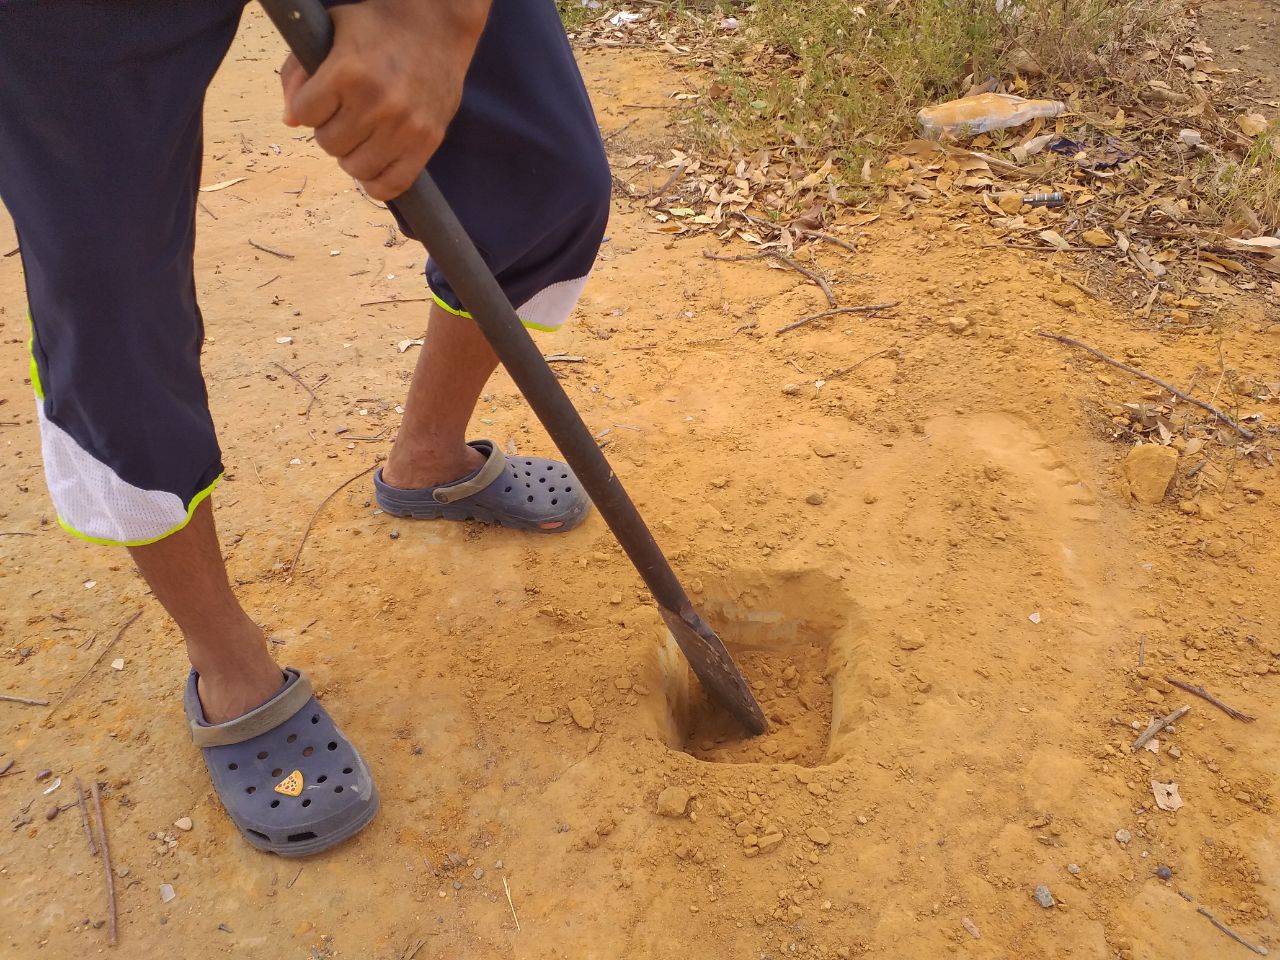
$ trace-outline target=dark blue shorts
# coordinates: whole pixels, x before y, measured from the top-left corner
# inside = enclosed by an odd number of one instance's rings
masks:
[[[0,0],[0,195],[16,226],[25,270],[32,327],[32,381],[37,394],[46,476],[61,523],[73,533],[102,543],[134,545],[151,542],[182,528],[224,470],[199,363],[204,331],[193,278],[194,213],[201,168],[203,103],[206,89],[234,37],[245,0]],[[607,219],[610,178],[594,115],[552,0],[496,0],[467,77],[460,109],[428,167],[528,327],[554,330],[567,320],[593,264]],[[430,260],[426,277],[437,303],[458,314],[462,305]]]

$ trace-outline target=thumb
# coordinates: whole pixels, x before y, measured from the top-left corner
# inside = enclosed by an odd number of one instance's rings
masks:
[[[294,127],[298,126],[299,122],[294,112],[293,101],[298,91],[306,82],[309,78],[309,74],[303,68],[294,55],[290,54],[284,62],[280,71],[284,104],[283,122],[288,126]]]

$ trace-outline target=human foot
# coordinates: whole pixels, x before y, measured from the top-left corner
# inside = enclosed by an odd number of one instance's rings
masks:
[[[378,506],[389,514],[420,519],[480,520],[511,528],[542,532],[560,532],[577,526],[589,512],[590,501],[570,468],[559,461],[533,457],[506,457],[491,440],[476,440],[468,444],[483,464],[461,480],[416,488],[404,488],[387,476],[386,467],[373,475]]]

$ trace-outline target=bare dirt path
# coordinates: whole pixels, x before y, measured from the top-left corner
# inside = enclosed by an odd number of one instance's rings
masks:
[[[224,820],[183,728],[179,694],[186,667],[178,637],[121,554],[67,540],[50,521],[24,359],[25,318],[19,257],[0,259],[0,531],[35,534],[0,537],[0,693],[57,700],[134,610],[144,612],[113,654],[45,724],[45,710],[0,702],[0,810],[11,829],[0,831],[0,955],[63,959],[105,952],[103,880],[73,810],[44,819],[75,778],[103,781],[121,908],[121,955],[260,958],[551,957],[1074,958],[1145,960],[1249,955],[1195,912],[1200,904],[1256,942],[1280,944],[1275,795],[1280,740],[1275,471],[1218,449],[1183,452],[1167,503],[1135,507],[1118,472],[1127,446],[1102,440],[1117,404],[1142,401],[1149,387],[1033,335],[1040,327],[1069,332],[1178,384],[1217,378],[1220,356],[1249,375],[1276,380],[1278,336],[1253,301],[1229,300],[1218,324],[1171,335],[1077,295],[1049,260],[1022,260],[941,214],[863,226],[856,256],[825,245],[815,255],[845,304],[901,300],[895,312],[819,322],[777,338],[772,331],[825,305],[818,290],[787,269],[703,259],[712,237],[672,238],[628,202],[618,202],[603,257],[573,323],[543,345],[585,360],[560,366],[565,382],[678,565],[750,672],[776,732],[751,744],[736,743],[700,706],[639,584],[598,518],[564,539],[390,520],[359,482],[335,498],[317,523],[295,577],[282,573],[316,504],[388,447],[416,347],[397,348],[423,331],[424,305],[366,303],[420,297],[422,258],[313,146],[279,125],[274,75],[281,51],[260,18],[251,15],[210,96],[205,184],[246,179],[203,197],[198,275],[210,338],[205,362],[230,474],[216,501],[232,572],[250,609],[272,629],[282,661],[305,667],[380,779],[383,813],[353,844],[299,864],[254,853]],[[619,156],[656,152],[677,132],[664,111],[626,108],[688,84],[661,56],[601,50],[582,57],[604,129]],[[474,433],[544,454],[548,442],[504,375],[477,411]],[[1167,684],[1166,676],[1197,682],[1260,719],[1246,726]],[[1192,712],[1150,752],[1127,749],[1149,720],[1188,702]],[[670,785],[692,794],[685,817],[659,817],[656,797]],[[1150,781],[1176,781],[1186,805],[1174,814],[1156,809]],[[575,697],[592,705],[589,729],[569,716]],[[34,775],[47,767],[63,785],[48,797]],[[315,405],[276,363],[318,388]],[[250,239],[294,255],[285,261],[250,247]],[[0,254],[14,247],[11,227],[0,221]],[[1239,403],[1276,421],[1275,403]],[[1043,883],[1057,906],[1032,899]]]

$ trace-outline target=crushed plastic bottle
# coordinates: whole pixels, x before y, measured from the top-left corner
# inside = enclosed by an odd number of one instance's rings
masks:
[[[1039,117],[1054,118],[1066,110],[1066,104],[1060,101],[1044,100],[1030,100],[1009,94],[983,93],[928,107],[919,111],[918,120],[925,136],[931,139],[940,139],[945,135],[962,137],[1021,125]]]

